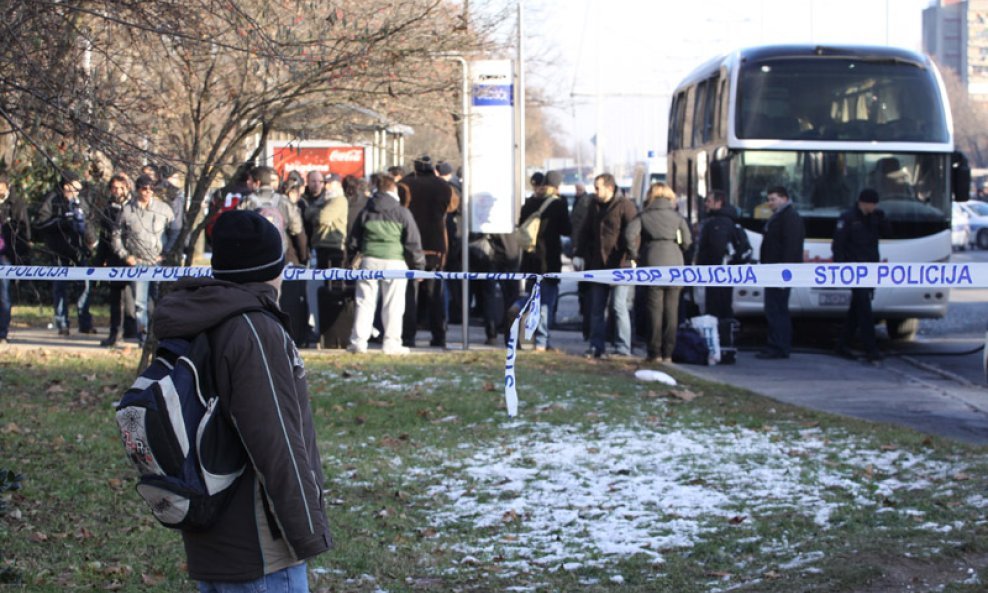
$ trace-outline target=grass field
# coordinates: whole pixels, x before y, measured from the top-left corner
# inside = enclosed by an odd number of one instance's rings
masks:
[[[798,410],[728,387],[703,383],[677,373],[678,388],[634,381],[632,363],[587,361],[561,354],[521,354],[518,371],[520,415],[510,420],[503,411],[503,355],[497,352],[418,355],[397,359],[308,353],[306,363],[325,471],[335,549],[309,563],[313,591],[519,591],[818,592],[984,591],[988,580],[986,537],[986,451],[910,432]],[[117,436],[111,405],[131,381],[138,354],[132,349],[81,355],[9,349],[0,353],[0,466],[23,474],[23,489],[6,495],[8,512],[0,518],[0,563],[29,590],[195,591],[183,573],[183,557],[178,535],[155,524],[133,489],[134,479]]]

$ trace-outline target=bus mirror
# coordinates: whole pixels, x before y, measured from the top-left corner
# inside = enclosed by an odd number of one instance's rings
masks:
[[[711,164],[709,173],[710,179],[710,189],[715,190],[728,191],[728,183],[730,172],[730,162],[727,160],[717,160]]]
[[[709,167],[710,190],[715,190],[728,191],[728,182],[730,174],[730,161],[728,157],[728,150],[724,147],[719,147],[714,153],[714,158]]]
[[[961,202],[965,202],[969,200],[970,196],[971,172],[969,164],[964,154],[958,151],[953,153],[951,157],[951,183],[954,201]]]

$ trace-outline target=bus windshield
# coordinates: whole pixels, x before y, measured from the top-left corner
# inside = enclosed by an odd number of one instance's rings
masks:
[[[834,223],[839,214],[854,205],[861,189],[872,188],[879,192],[881,208],[895,226],[897,236],[924,236],[941,230],[949,224],[951,207],[948,191],[948,156],[940,154],[875,152],[781,151],[742,150],[732,157],[732,203],[737,206],[744,219],[767,219],[771,214],[766,202],[766,190],[773,186],[783,186],[789,191],[791,201],[807,222],[808,237],[831,236]],[[809,235],[812,227],[819,230]]]
[[[946,119],[934,73],[916,64],[895,60],[872,60],[841,58],[808,57],[758,60],[744,63],[740,71],[736,131],[737,138],[745,139],[930,142],[948,142]]]

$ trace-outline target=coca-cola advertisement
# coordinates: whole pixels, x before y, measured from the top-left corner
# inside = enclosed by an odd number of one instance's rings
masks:
[[[344,145],[330,142],[310,141],[289,143],[273,141],[268,143],[268,153],[272,165],[282,179],[291,171],[297,171],[304,176],[311,171],[320,171],[325,174],[335,173],[343,177],[350,175],[366,177],[366,150],[364,146]]]

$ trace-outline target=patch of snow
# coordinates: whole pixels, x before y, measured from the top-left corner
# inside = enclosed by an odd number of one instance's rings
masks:
[[[855,505],[876,506],[876,512],[897,512],[877,505],[878,496],[889,496],[900,490],[933,486],[962,468],[906,452],[870,449],[845,436],[811,429],[794,434],[771,430],[761,431],[735,427],[711,430],[601,426],[588,435],[583,427],[514,422],[527,430],[506,433],[507,437],[466,457],[452,460],[440,452],[423,452],[432,463],[405,469],[405,477],[433,481],[426,494],[432,502],[428,523],[442,530],[466,523],[483,533],[453,546],[458,552],[483,558],[501,557],[499,566],[527,571],[535,567],[601,566],[614,557],[644,556],[661,563],[663,550],[689,548],[709,534],[737,525],[747,530],[763,516],[785,512],[806,516],[822,529],[829,529],[834,515]],[[803,551],[782,566],[802,566],[822,559],[822,553]],[[953,527],[927,523],[923,528],[943,533]],[[793,555],[788,542],[780,542],[780,555]]]

